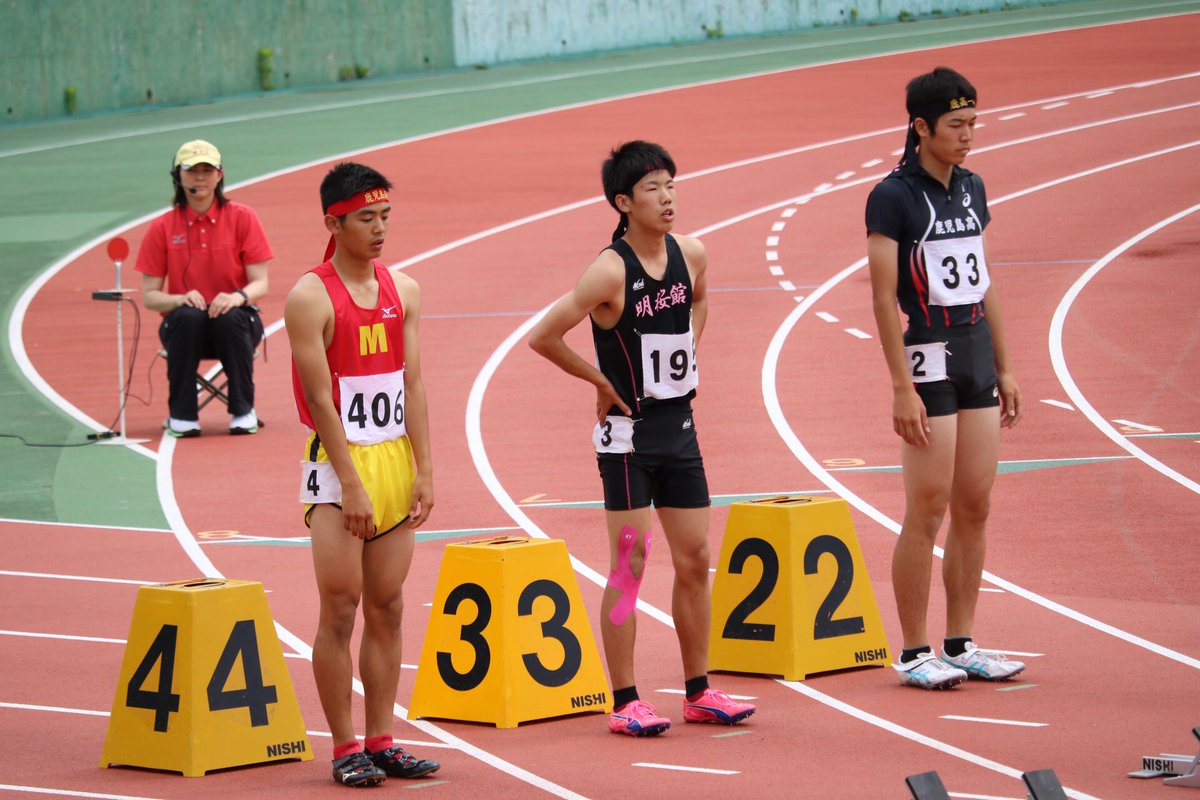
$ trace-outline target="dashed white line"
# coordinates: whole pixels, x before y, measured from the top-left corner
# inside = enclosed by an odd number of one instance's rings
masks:
[[[785,280],[779,282],[780,287],[785,291],[792,292],[796,290],[796,286],[790,281]]]
[[[833,184],[829,182],[824,182],[814,187],[813,192],[818,193],[826,191],[832,188]]]
[[[805,296],[801,295],[795,295],[794,298],[795,302],[803,302]]]
[[[772,275],[777,277],[783,275],[784,271],[782,267],[775,265],[771,265],[769,269]]]
[[[1061,102],[1052,103],[1041,106],[1041,110],[1050,110],[1059,108],[1070,104],[1064,101],[1059,101]]]
[[[1073,412],[1076,409],[1071,405],[1061,401],[1050,399],[1041,399],[1039,402],[1056,407],[1065,409]]]
[[[766,259],[769,261],[774,261],[778,260],[778,252],[774,251],[766,251]]]
[[[631,765],[637,767],[662,769],[676,771],[693,772],[718,775],[732,775],[741,774],[737,771],[716,769],[709,768],[690,767],[679,765],[660,764],[651,762],[636,762]]]
[[[1148,432],[1160,432],[1163,430],[1161,427],[1151,426],[1123,419],[1114,419],[1111,421],[1124,426],[1129,427]]]
[[[1102,92],[1098,92],[1086,95],[1086,99],[1095,99],[1113,94],[1113,91],[1104,91]]]
[[[854,171],[845,171],[836,175],[836,180],[845,180],[853,176],[857,173]]]
[[[1049,723],[1034,722],[965,716],[957,715],[942,715],[940,718],[949,720],[975,722],[1004,725],[1023,727],[1047,727]]]
[[[796,213],[798,209],[794,207],[785,208],[781,213],[781,216],[788,218],[792,217]]]
[[[837,317],[827,312],[816,312],[817,317],[829,323],[835,323],[839,321]]]
[[[778,221],[772,225],[771,230],[776,232],[783,231],[786,226],[786,222]]]
[[[1015,112],[1009,114],[1003,115],[998,118],[1001,121],[1006,121],[1026,116],[1025,112]]]
[[[861,168],[865,169],[873,167],[883,163],[882,159],[875,158],[867,161],[861,164]]]
[[[856,328],[845,328],[845,332],[859,339],[871,339],[872,337],[870,334]]]
[[[776,236],[769,236],[766,240],[766,246],[771,247],[776,247],[779,245],[780,237]]]

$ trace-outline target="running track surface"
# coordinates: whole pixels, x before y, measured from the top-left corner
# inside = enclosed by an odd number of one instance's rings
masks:
[[[1124,778],[1144,753],[1191,752],[1200,683],[1200,591],[1194,578],[1193,516],[1200,473],[1200,325],[1194,312],[1200,277],[1188,258],[1200,240],[1196,172],[1200,142],[1200,16],[1192,15],[958,46],[734,80],[552,113],[427,139],[361,156],[397,182],[389,252],[423,287],[422,344],[435,452],[437,503],[429,528],[470,537],[506,529],[563,538],[580,562],[601,573],[608,560],[596,501],[600,492],[588,450],[590,393],[535,357],[520,338],[523,324],[570,286],[611,230],[611,212],[594,198],[600,157],[613,142],[638,137],[664,142],[681,165],[679,233],[701,232],[710,252],[711,317],[701,348],[702,381],[696,416],[714,496],[838,490],[848,499],[890,644],[900,644],[888,575],[895,528],[904,510],[885,371],[874,336],[863,253],[862,209],[868,190],[896,159],[903,83],[937,62],[957,66],[981,88],[981,124],[968,166],[985,176],[993,215],[988,240],[1028,417],[1004,438],[977,635],[983,644],[1031,654],[1023,680],[934,694],[901,689],[888,669],[848,671],[790,684],[758,676],[715,674],[714,685],[760,703],[750,723],[732,731],[682,725],[679,669],[673,630],[645,612],[639,621],[638,685],[677,725],[658,741],[608,736],[597,714],[500,729],[459,723],[397,724],[397,736],[445,765],[426,793],[457,797],[486,785],[493,796],[892,797],[903,795],[903,776],[935,768],[958,797],[1023,798],[1019,772],[1053,766],[1073,797],[1157,797],[1161,784]],[[275,335],[257,371],[261,434],[229,443],[216,408],[204,412],[205,437],[180,443],[160,440],[161,408],[130,407],[129,436],[150,438],[174,532],[109,530],[0,524],[10,571],[155,582],[212,574],[263,581],[286,645],[302,656],[315,628],[316,600],[295,494],[302,433],[293,418],[285,337]],[[0,712],[7,742],[37,734],[52,750],[76,745],[49,776],[16,756],[0,765],[0,784],[145,797],[217,796],[270,788],[304,795],[327,791],[328,739],[314,734],[315,761],[227,771],[198,782],[146,771],[94,769],[107,718],[13,707]],[[68,401],[97,419],[109,414],[111,389],[78,365],[111,361],[107,337],[61,338],[64,307],[78,329],[108,331],[112,315],[79,291],[106,262],[99,247],[48,281],[29,308],[23,335],[36,370]],[[123,650],[118,642],[4,636],[7,704],[106,712]],[[134,584],[9,576],[4,627],[119,640],[126,636]],[[233,195],[259,210],[277,251],[264,319],[278,321],[285,291],[322,250],[324,235],[309,210],[324,164],[243,188]],[[417,661],[445,538],[421,542],[406,591],[405,663]],[[640,595],[657,610],[670,611],[670,563],[659,549]],[[288,659],[309,731],[324,728],[307,662]],[[417,254],[531,215],[544,216],[428,257]],[[600,587],[581,573],[580,590],[590,612],[599,608]],[[711,545],[717,553],[728,510],[718,504],[712,514]],[[941,590],[934,586],[930,633],[940,633]],[[411,695],[414,672],[403,671],[400,703]],[[731,774],[658,769],[647,764],[726,771]]]

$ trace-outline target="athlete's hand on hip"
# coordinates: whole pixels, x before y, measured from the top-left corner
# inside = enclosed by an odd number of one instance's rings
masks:
[[[1023,415],[1023,405],[1021,393],[1016,381],[1009,373],[998,374],[998,388],[1001,407],[1001,427],[1013,428]]]
[[[929,425],[925,405],[914,388],[895,392],[893,404],[893,429],[907,444],[923,447],[928,445],[928,434],[931,429]]]
[[[418,473],[414,480],[412,494],[412,502],[410,507],[408,524],[410,528],[417,528],[427,520],[434,504],[432,481],[430,477]]]
[[[374,522],[373,507],[371,501],[364,488],[360,485],[355,487],[343,487],[342,507],[343,525],[346,532],[360,539],[368,539],[375,534],[376,530]]]
[[[628,405],[622,400],[610,382],[605,381],[603,385],[597,386],[596,412],[598,423],[603,425],[611,408],[615,405],[627,416],[631,416],[632,412]]]

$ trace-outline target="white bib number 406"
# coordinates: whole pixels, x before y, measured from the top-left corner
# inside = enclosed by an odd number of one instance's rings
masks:
[[[698,386],[698,371],[695,359],[695,346],[692,332],[690,328],[685,334],[645,334],[641,336],[643,391],[645,396],[660,399],[669,399],[683,396]]]
[[[990,280],[984,255],[982,236],[923,242],[923,248],[929,283],[930,304],[940,306],[970,305],[981,301],[990,285]]]
[[[405,371],[402,369],[388,374],[361,376],[343,376],[339,378],[341,414],[342,422],[349,442],[360,445],[373,444],[394,440],[406,434],[404,384]]]

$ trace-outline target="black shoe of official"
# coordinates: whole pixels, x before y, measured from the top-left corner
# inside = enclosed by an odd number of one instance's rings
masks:
[[[396,744],[388,749],[374,753],[367,751],[370,761],[390,777],[405,778],[419,778],[433,773],[440,768],[440,764],[432,760],[417,759]]]
[[[334,760],[332,774],[335,781],[351,787],[366,787],[378,785],[384,782],[387,776],[384,771],[373,763],[371,758],[364,751],[358,751],[342,758]]]

